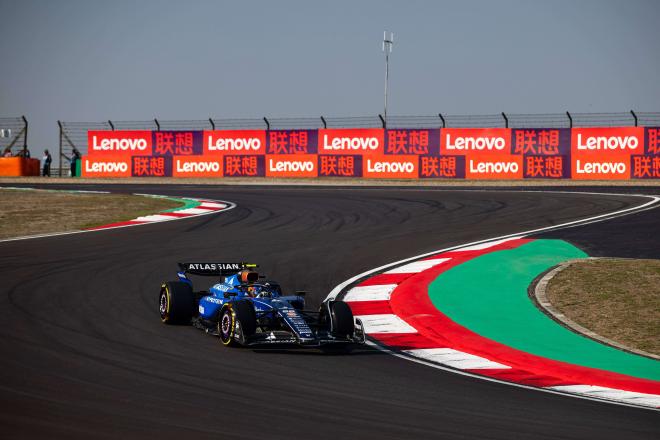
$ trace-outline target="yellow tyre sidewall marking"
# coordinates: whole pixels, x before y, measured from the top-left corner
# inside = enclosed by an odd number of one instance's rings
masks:
[[[233,340],[234,336],[235,330],[236,317],[233,308],[230,306],[226,307],[230,310],[231,314],[231,327],[229,337],[226,342],[221,338],[222,343],[227,346],[231,344]],[[220,323],[220,326],[222,326],[222,317]],[[224,315],[224,311],[222,314]]]
[[[165,290],[166,298],[167,299],[166,304],[166,313],[164,318],[161,318],[162,321],[165,322],[169,321],[170,315],[170,308],[171,298],[168,286],[164,284],[160,287]]]

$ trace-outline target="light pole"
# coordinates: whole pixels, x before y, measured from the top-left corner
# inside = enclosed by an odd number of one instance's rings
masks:
[[[393,41],[393,33],[390,32],[389,39],[387,36],[387,31],[384,31],[382,49],[385,54],[385,79],[384,102],[384,116],[385,126],[387,126],[387,111],[388,91],[389,69],[389,55],[392,51]]]

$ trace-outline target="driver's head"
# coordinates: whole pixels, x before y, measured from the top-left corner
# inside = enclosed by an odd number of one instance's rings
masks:
[[[258,273],[253,271],[248,270],[244,270],[240,272],[240,279],[241,283],[246,284],[251,284],[257,281],[258,279]]]

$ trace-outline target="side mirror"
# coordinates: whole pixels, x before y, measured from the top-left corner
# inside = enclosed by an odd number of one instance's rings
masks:
[[[237,296],[237,293],[233,292],[225,292],[223,296],[224,296],[225,299],[228,299]]]

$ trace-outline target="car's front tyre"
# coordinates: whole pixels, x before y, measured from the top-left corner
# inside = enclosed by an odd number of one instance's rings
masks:
[[[220,311],[218,322],[218,333],[223,344],[227,346],[231,346],[240,345],[244,338],[248,337],[254,334],[256,330],[256,314],[254,308],[251,302],[246,300],[241,300],[231,303],[225,304]]]

